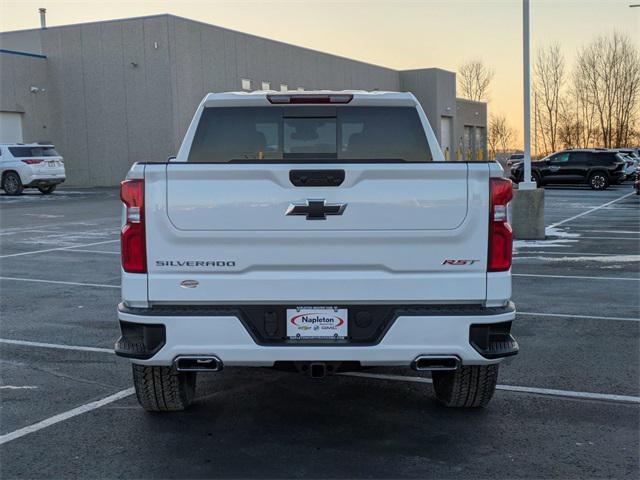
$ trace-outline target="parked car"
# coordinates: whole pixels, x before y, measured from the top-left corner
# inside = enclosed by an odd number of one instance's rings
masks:
[[[53,145],[45,144],[26,144],[14,143],[14,144],[0,144],[0,186],[7,195],[20,195],[24,188],[37,188],[42,194],[51,194],[59,184],[65,181],[65,172],[64,161]]]
[[[524,153],[514,153],[509,156],[506,162],[507,169],[508,168],[510,168],[513,164],[524,161]]]
[[[596,190],[604,190],[610,185],[622,182],[626,176],[625,171],[626,163],[621,154],[612,151],[593,149],[573,149],[555,153],[538,161],[531,163],[532,178],[539,186],[555,184],[587,184]],[[524,175],[524,166],[521,162],[511,166],[510,177],[515,182],[522,182]]]
[[[139,402],[146,411],[181,411],[193,401],[196,375],[232,367],[269,367],[299,372],[313,378],[373,366],[396,366],[431,372],[436,398],[447,407],[481,407],[488,403],[495,389],[500,360],[519,351],[510,331],[516,312],[510,299],[512,236],[507,220],[507,205],[512,196],[512,185],[495,162],[446,162],[422,107],[411,93],[321,92],[294,93],[220,93],[207,95],[197,109],[177,155],[166,163],[135,163],[120,188],[123,204],[122,253],[122,302],[117,309],[122,335],[115,345],[116,354],[133,359],[133,381]]]
[[[616,149],[615,152],[621,154],[626,163],[625,171],[626,179],[630,179],[635,180],[636,171],[637,171],[640,160],[635,150],[636,149]]]

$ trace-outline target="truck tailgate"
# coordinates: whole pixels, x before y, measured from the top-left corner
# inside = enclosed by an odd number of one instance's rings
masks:
[[[147,165],[145,171],[146,221],[149,301],[154,303],[189,304],[308,303],[400,303],[479,302],[485,300],[489,198],[489,165],[460,163],[298,164],[240,164],[171,163],[164,165]],[[338,186],[307,187],[293,185],[289,174],[293,169],[314,171],[329,169],[344,171],[344,181]],[[302,215],[286,215],[292,206],[306,204],[310,201],[343,206],[342,213],[315,220]]]

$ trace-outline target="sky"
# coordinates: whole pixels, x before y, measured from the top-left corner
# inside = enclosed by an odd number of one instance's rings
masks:
[[[520,141],[522,126],[522,0],[208,0],[127,0],[96,1],[92,0],[0,0],[0,32],[39,27],[38,7],[47,7],[47,22],[50,26],[165,13],[169,13],[257,35],[397,69],[438,67],[454,71],[463,63],[472,59],[480,59],[495,71],[489,99],[489,114],[502,114],[517,131]],[[532,59],[537,48],[558,42],[570,67],[578,49],[598,36],[616,31],[628,34],[640,49],[640,8],[629,8],[629,4],[640,4],[640,0],[531,0],[531,43]]]

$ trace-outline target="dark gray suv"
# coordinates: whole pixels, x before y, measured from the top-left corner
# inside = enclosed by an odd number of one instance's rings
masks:
[[[622,182],[625,177],[625,161],[617,152],[593,149],[577,149],[558,152],[542,159],[531,163],[532,178],[539,186],[555,184],[587,184],[596,190],[604,190],[610,185]],[[524,163],[520,162],[512,165],[510,172],[511,179],[516,183],[523,180]]]

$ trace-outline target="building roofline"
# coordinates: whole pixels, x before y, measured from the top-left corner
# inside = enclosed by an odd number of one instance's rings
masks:
[[[458,97],[456,97],[456,102],[468,103],[478,105],[487,105],[487,102],[483,101],[478,101],[464,98]]]
[[[85,22],[74,23],[61,25],[48,26],[44,29],[40,27],[27,29],[4,31],[0,32],[0,34],[11,33],[17,33],[37,31],[48,30],[53,30],[72,27],[77,27],[87,25],[91,25],[107,23],[123,22],[125,21],[149,19],[154,18],[175,16],[167,13],[159,14],[131,17]]]
[[[302,46],[271,38],[261,36],[254,34],[217,25],[173,14],[165,14],[169,17],[172,17],[178,19],[195,23],[210,27],[216,28],[234,33],[248,36],[256,39],[270,41],[278,44],[325,55],[350,61],[373,67],[384,69],[397,74],[400,71],[393,68],[356,59],[337,54]]]
[[[141,20],[164,17],[177,19],[227,31],[234,33],[248,36],[253,38],[267,41],[319,54],[322,54],[341,59],[377,68],[388,70],[389,72],[398,73],[402,71],[389,67],[368,62],[340,55],[293,44],[279,40],[221,26],[203,21],[168,13],[151,15],[94,21],[52,26],[45,29],[37,28],[18,30],[0,32],[0,35],[25,32],[34,32],[44,30],[52,30],[90,25],[109,23],[123,22],[135,20]]]
[[[457,73],[443,68],[437,67],[424,67],[422,68],[417,68],[398,70],[399,73],[411,73],[425,71],[430,70],[435,70],[455,75]]]

